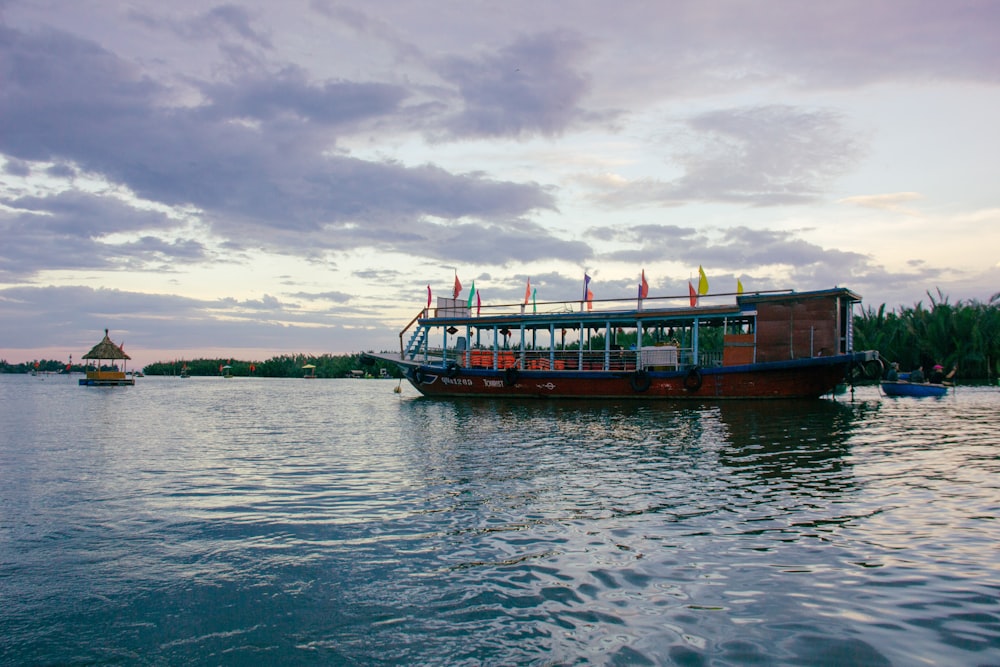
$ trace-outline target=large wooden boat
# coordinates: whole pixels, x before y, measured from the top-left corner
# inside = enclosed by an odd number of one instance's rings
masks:
[[[650,400],[693,399],[742,399],[819,397],[833,392],[855,366],[879,360],[877,351],[853,351],[853,307],[861,297],[843,287],[820,291],[709,295],[700,299],[729,302],[677,307],[677,298],[634,300],[624,309],[591,310],[585,302],[539,303],[547,312],[528,312],[525,305],[506,306],[509,312],[473,313],[462,299],[438,299],[437,308],[425,308],[400,333],[400,353],[364,353],[362,361],[380,359],[397,364],[411,384],[424,395],[456,397],[631,398]]]

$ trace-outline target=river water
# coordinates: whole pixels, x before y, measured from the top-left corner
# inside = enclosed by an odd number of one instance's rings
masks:
[[[431,400],[394,381],[146,377],[130,388],[79,388],[75,376],[0,376],[0,663],[15,665],[85,664],[494,665],[1000,665],[1000,389],[963,386],[944,399],[885,398],[872,386],[834,400],[653,405],[645,403]]]

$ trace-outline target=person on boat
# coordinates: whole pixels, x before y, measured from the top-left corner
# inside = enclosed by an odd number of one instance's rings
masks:
[[[899,380],[899,376],[898,372],[899,368],[899,362],[892,362],[888,371],[885,379],[890,382],[895,382]]]
[[[921,383],[925,382],[924,374],[922,368],[918,366],[912,370],[909,374],[909,383]]]
[[[947,375],[944,372],[943,366],[939,364],[935,364],[929,377],[929,382],[935,384],[942,384],[947,380],[949,380],[956,374],[957,366],[952,369]]]

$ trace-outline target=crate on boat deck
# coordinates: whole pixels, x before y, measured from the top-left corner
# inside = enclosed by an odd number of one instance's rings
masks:
[[[652,370],[671,370],[676,368],[678,364],[678,347],[671,345],[666,346],[660,346],[642,347],[640,350],[640,367]]]

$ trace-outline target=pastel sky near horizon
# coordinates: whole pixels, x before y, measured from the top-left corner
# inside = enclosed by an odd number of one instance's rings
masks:
[[[286,353],[336,354],[398,348],[398,332],[425,303],[428,284],[437,296],[449,295],[455,273],[467,287],[474,281],[484,303],[518,302],[529,278],[541,301],[578,299],[585,270],[597,298],[630,298],[644,269],[652,296],[683,295],[702,265],[713,292],[791,288],[801,290],[845,286],[863,295],[867,306],[907,307],[934,298],[987,301],[1000,290],[1000,130],[1000,2],[910,0],[810,2],[687,1],[616,3],[571,0],[486,2],[192,1],[0,0],[0,360],[78,359],[109,330],[137,363],[196,357],[263,359]]]

